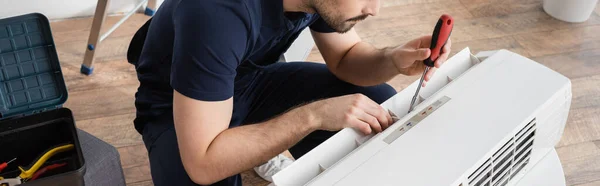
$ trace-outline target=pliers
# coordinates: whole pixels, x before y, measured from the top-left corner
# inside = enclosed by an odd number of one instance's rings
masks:
[[[62,167],[66,165],[68,163],[56,163],[58,164],[54,164],[48,165],[34,173],[31,179],[32,181],[38,179],[41,175],[50,170],[56,169]]]
[[[4,178],[0,177],[0,186],[15,186],[23,183],[29,181],[45,162],[53,156],[59,153],[63,152],[68,151],[74,148],[74,144],[68,144],[53,148],[44,153],[27,171],[22,166],[17,167],[21,170],[21,174],[15,178]],[[49,169],[57,168],[64,165],[54,166],[43,170],[44,172]],[[43,171],[36,175],[38,176],[43,173]]]

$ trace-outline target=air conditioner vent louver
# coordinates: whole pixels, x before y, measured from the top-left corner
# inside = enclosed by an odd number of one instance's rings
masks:
[[[505,185],[524,167],[525,167],[528,162],[535,137],[536,125],[536,121],[535,118],[521,129],[516,135],[511,138],[484,163],[468,176],[468,186],[501,186]]]

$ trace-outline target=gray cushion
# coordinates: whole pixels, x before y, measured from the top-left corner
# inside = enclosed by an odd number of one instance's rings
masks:
[[[116,148],[109,144],[84,131],[78,129],[78,135],[84,157],[86,169],[84,176],[85,186],[125,186],[125,181],[124,176],[120,160],[120,156]]]

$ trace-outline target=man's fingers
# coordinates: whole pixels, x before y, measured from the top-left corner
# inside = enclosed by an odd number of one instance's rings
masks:
[[[415,61],[419,60],[423,60],[427,59],[430,55],[431,54],[431,50],[428,48],[422,48],[409,52],[413,55],[411,55],[414,59]]]
[[[452,42],[450,38],[449,37],[443,49],[445,53],[446,52],[449,52],[451,48]]]
[[[430,48],[431,45],[432,35],[425,35],[427,36],[423,36],[417,39],[421,42],[420,43],[418,47],[421,48]]]
[[[393,123],[393,120],[387,111],[382,107],[374,101],[370,99],[366,99],[363,103],[364,111],[368,114],[376,118],[381,126],[384,131],[387,127]]]
[[[442,49],[442,54],[436,59],[435,64],[434,62],[435,67],[440,68],[441,66],[447,59],[451,50],[451,39],[448,39],[448,40]]]
[[[425,75],[425,81],[429,81],[433,76],[433,75],[437,69],[436,67],[431,67],[427,73]]]
[[[389,127],[389,126],[391,123],[391,118],[387,112],[383,109],[380,106],[380,109],[377,109],[378,114],[375,116],[378,120],[380,125],[382,128],[382,130],[384,130]]]
[[[379,122],[377,118],[369,114],[364,111],[363,111],[359,113],[356,113],[357,118],[362,121],[368,124],[374,132],[378,133],[382,131],[382,127]]]
[[[357,118],[356,118],[352,121],[351,126],[351,127],[361,132],[366,135],[370,134],[372,131],[372,130],[369,124]]]
[[[447,59],[449,55],[449,52],[446,52],[442,53],[434,63],[435,67],[440,68]]]

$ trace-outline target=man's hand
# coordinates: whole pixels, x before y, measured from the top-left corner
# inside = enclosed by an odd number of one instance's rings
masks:
[[[378,133],[387,128],[394,122],[388,111],[384,109],[378,104],[362,94],[353,94],[351,95],[341,96],[313,102],[300,108],[305,112],[309,112],[314,118],[316,120],[317,128],[321,130],[336,131],[346,128],[353,128],[358,130],[365,134],[369,134],[374,131]]]
[[[410,76],[422,74],[425,68],[423,61],[428,58],[431,54],[431,50],[429,49],[431,44],[431,36],[422,36],[394,49],[390,50],[388,54],[399,73]],[[451,41],[449,38],[446,44],[443,48],[441,54],[436,60],[433,68],[431,68],[425,76],[425,79],[423,85],[424,87],[426,82],[430,80],[437,68],[440,68],[442,64],[446,61],[450,52],[451,46]]]
[[[378,49],[367,43],[362,41],[356,32],[353,29],[344,34],[332,33],[320,33],[313,31],[311,32],[316,44],[324,59],[330,71],[340,79],[349,83],[360,86],[372,86],[387,82],[399,74],[410,75],[422,74],[425,67],[423,60],[427,59],[430,55],[430,50],[431,36],[425,36],[412,40],[401,46],[394,48]],[[451,44],[450,38],[442,49],[442,53],[435,62],[435,68],[431,68],[425,78],[424,86],[434,73],[446,60],[450,52]]]

